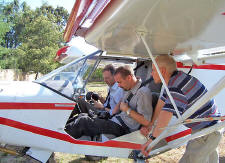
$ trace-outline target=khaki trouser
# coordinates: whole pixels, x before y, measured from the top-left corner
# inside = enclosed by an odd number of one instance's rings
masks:
[[[180,163],[219,163],[219,159],[218,150],[217,148],[220,141],[222,137],[223,131],[224,130],[219,130],[207,135],[194,139],[188,142],[187,147],[186,145],[186,150],[183,156],[179,162]]]

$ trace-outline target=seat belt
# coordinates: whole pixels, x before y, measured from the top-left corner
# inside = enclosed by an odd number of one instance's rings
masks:
[[[153,81],[153,77],[150,77],[150,78],[141,83],[140,87],[137,89],[139,89],[144,86],[145,86],[152,81]],[[132,92],[131,92],[127,98],[128,103],[129,103],[133,96],[134,96]]]
[[[142,88],[141,87],[145,86],[152,81],[153,81],[153,77],[151,76],[150,78],[141,83],[140,87],[138,89]],[[126,100],[127,100],[128,104],[129,103],[133,96],[134,96],[132,92],[130,92],[130,93]],[[120,114],[122,112],[119,112],[111,116],[111,118],[115,116],[116,115]]]
[[[107,102],[106,108],[107,108],[111,109],[110,102],[110,89],[108,93],[104,104],[106,104]]]
[[[116,118],[120,123],[126,131],[128,133],[130,133],[130,129],[124,122],[120,116],[116,116]]]

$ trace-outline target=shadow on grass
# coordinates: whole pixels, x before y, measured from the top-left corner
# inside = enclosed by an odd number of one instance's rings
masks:
[[[94,161],[88,160],[86,159],[88,158],[78,158],[74,160],[67,162],[70,163],[93,163],[106,162],[104,161],[108,162],[107,159],[107,157],[101,159],[97,161],[92,160]]]
[[[76,159],[68,162],[71,163],[86,163],[93,162],[94,163],[94,161],[87,161],[86,158],[78,158]]]
[[[220,157],[219,160],[220,163],[225,163],[225,157]]]

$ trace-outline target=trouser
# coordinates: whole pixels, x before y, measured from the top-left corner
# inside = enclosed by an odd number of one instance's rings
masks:
[[[219,161],[218,149],[217,148],[220,141],[222,137],[223,130],[219,130],[209,134],[192,140],[188,142],[187,147],[186,145],[186,150],[183,156],[179,162],[180,163],[218,163]]]
[[[91,110],[95,113],[99,112],[98,111],[95,107],[87,102],[83,99],[78,99],[77,103],[79,107],[81,113],[88,113],[88,115],[90,110]]]
[[[116,136],[117,137],[128,133],[126,129],[118,124],[110,120],[95,118],[88,116],[88,114],[83,113],[78,116],[71,122],[66,125],[65,131],[69,134],[76,139],[81,137],[82,136],[94,136],[102,134],[111,134]]]
[[[89,116],[94,117],[92,116],[97,116],[97,115],[99,111],[93,106],[87,102],[83,99],[79,99],[78,98],[77,103],[75,107],[71,113],[70,117],[69,118],[69,119],[73,118],[74,116],[74,115],[82,113],[87,113]],[[72,120],[68,120],[70,121]]]

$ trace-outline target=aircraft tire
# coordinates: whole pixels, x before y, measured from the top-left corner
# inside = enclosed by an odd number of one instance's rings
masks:
[[[55,154],[54,151],[46,163],[56,163],[55,156]]]
[[[109,157],[95,156],[89,155],[85,155],[85,159],[89,161],[98,161],[103,160],[108,158]]]

